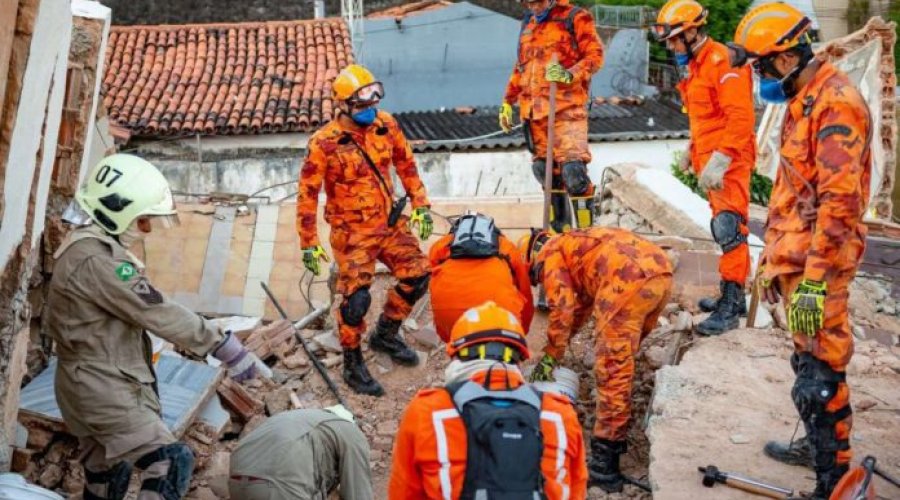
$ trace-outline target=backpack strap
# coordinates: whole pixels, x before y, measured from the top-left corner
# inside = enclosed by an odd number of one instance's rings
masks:
[[[473,401],[486,398],[518,401],[529,405],[540,411],[542,404],[542,399],[540,394],[529,384],[523,384],[514,390],[500,391],[492,391],[473,381],[469,380],[464,382],[449,385],[445,388],[450,394],[457,409],[461,414],[465,405]]]
[[[585,9],[581,7],[575,6],[572,6],[565,18],[553,18],[549,20],[563,23],[570,37],[570,44],[573,50],[578,50],[578,46],[576,33],[574,25],[574,19],[577,14]],[[522,62],[521,45],[522,36],[532,18],[532,14],[526,13],[521,22],[520,30],[517,48],[517,68],[521,69],[523,64]]]

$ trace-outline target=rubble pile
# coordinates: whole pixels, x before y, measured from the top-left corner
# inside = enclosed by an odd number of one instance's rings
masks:
[[[900,317],[900,300],[891,295],[893,287],[890,278],[879,276],[869,276],[860,274],[855,278],[850,287],[851,296],[855,295],[868,304],[872,306],[874,312],[884,314],[890,316],[896,316]]]
[[[648,220],[643,217],[635,210],[623,202],[609,190],[604,190],[600,203],[600,215],[596,222],[597,225],[608,227],[618,227],[641,233],[661,233],[661,231],[655,229]]]

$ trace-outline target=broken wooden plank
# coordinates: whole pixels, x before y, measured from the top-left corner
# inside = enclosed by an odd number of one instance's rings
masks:
[[[263,402],[253,397],[243,386],[229,378],[224,378],[218,387],[218,393],[225,407],[237,413],[243,422],[248,422],[255,416],[261,413],[264,408]]]

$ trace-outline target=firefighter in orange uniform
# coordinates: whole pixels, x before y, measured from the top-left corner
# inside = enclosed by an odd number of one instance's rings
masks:
[[[719,262],[721,296],[717,299],[705,298],[700,301],[701,310],[713,313],[697,326],[697,332],[704,335],[717,335],[738,327],[739,316],[746,315],[744,288],[750,269],[750,257],[747,242],[748,228],[750,179],[756,158],[752,82],[752,76],[749,68],[731,68],[727,47],[708,36],[704,31],[707,18],[707,10],[694,0],[669,0],[659,12],[657,22],[653,27],[654,36],[674,53],[676,62],[688,74],[678,85],[690,122],[691,140],[688,160],[707,195],[713,214],[711,233],[723,252]]]
[[[389,354],[394,361],[404,365],[416,365],[419,359],[399,335],[399,327],[414,305],[427,291],[430,274],[428,262],[409,226],[418,226],[418,237],[424,240],[430,236],[433,225],[425,188],[419,177],[411,149],[394,117],[375,108],[384,94],[383,86],[363,67],[351,64],[338,75],[333,84],[334,99],[338,104],[339,116],[318,130],[310,139],[307,156],[301,169],[298,194],[297,221],[305,267],[315,274],[319,274],[319,260],[328,260],[317,236],[316,216],[319,191],[323,183],[327,198],[324,217],[331,227],[330,243],[339,271],[337,290],[343,297],[337,317],[340,341],[344,351],[343,378],[355,392],[379,396],[383,394],[383,389],[367,370],[360,347],[361,337],[366,328],[364,317],[371,303],[370,289],[377,259],[383,262],[398,280],[397,285],[389,291],[384,309],[370,338],[370,348]],[[395,201],[390,172],[392,163],[414,208],[410,217],[400,215],[406,200]]]
[[[758,75],[760,96],[767,101],[788,105],[782,128],[779,172],[771,194],[759,285],[766,300],[775,303],[783,297],[796,350],[791,359],[796,378],[791,395],[806,429],[806,437],[788,444],[769,442],[764,449],[769,456],[788,463],[813,466],[816,473],[815,499],[827,499],[851,461],[850,436],[852,417],[845,371],[854,349],[848,316],[848,286],[857,272],[864,250],[867,230],[862,220],[868,203],[871,177],[870,152],[872,126],[866,102],[845,74],[813,53],[809,36],[810,20],[792,6],[769,2],[750,11],[738,26],[733,47],[736,65],[749,61]]]
[[[433,244],[429,253],[432,269],[430,293],[435,326],[439,337],[448,343],[452,326],[466,310],[490,300],[515,314],[527,335],[534,312],[533,300],[527,265],[512,242],[507,239],[494,224],[494,220],[485,214],[467,213],[454,223],[450,233]]]
[[[518,46],[517,60],[508,83],[499,116],[500,126],[507,131],[511,130],[513,118],[512,104],[519,103],[519,112],[533,156],[533,173],[542,186],[544,182],[549,124],[550,81],[557,83],[553,154],[554,164],[552,186],[552,223],[555,230],[561,232],[570,226],[585,227],[592,225],[594,187],[588,175],[587,166],[591,159],[588,141],[588,103],[591,78],[603,65],[603,46],[590,13],[584,9],[569,4],[569,0],[525,0],[529,12],[523,20]],[[574,218],[569,216],[567,194],[575,208]]]
[[[544,231],[534,230],[520,242],[520,249],[529,260],[532,283],[544,285],[550,311],[547,343],[542,357],[531,376],[533,381],[549,380],[555,367],[566,351],[571,336],[592,314],[595,320],[596,363],[594,368],[598,396],[588,469],[591,486],[598,486],[608,492],[622,491],[624,479],[619,469],[619,458],[626,450],[626,437],[631,411],[631,396],[634,373],[634,359],[641,341],[656,325],[658,317],[667,302],[672,284],[672,266],[665,252],[655,245],[623,229],[596,227],[589,229],[572,231],[551,237]]]
[[[514,498],[585,499],[587,478],[582,431],[574,409],[567,397],[551,393],[539,393],[524,381],[517,365],[530,356],[522,327],[515,315],[490,301],[464,313],[454,326],[447,349],[452,360],[445,373],[446,386],[421,390],[411,401],[402,418],[394,446],[388,496],[392,500],[455,499],[462,498],[494,498],[502,494],[518,493]]]

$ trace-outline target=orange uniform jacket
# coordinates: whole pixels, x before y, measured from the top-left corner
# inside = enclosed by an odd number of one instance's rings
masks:
[[[614,228],[595,227],[590,229],[573,231],[551,238],[541,250],[537,258],[544,262],[543,280],[550,312],[548,331],[548,344],[544,351],[559,360],[564,353],[571,333],[580,326],[591,313],[595,313],[596,331],[602,331],[608,322],[632,297],[629,292],[639,289],[642,284],[651,278],[672,273],[671,263],[662,249],[626,230]]]
[[[352,130],[342,126],[338,118],[321,127],[310,139],[307,156],[301,169],[298,194],[297,223],[302,248],[319,245],[316,227],[316,210],[320,188],[324,182],[326,196],[325,219],[332,226],[359,233],[377,232],[386,228],[391,204],[388,194],[350,137],[366,151],[393,193],[390,167],[392,163],[412,203],[413,208],[429,205],[424,186],[419,178],[412,151],[395,119],[385,112],[379,110],[375,124],[364,129]]]
[[[575,42],[573,47],[572,37],[566,26],[565,20],[572,8],[567,0],[558,0],[546,21],[540,24],[532,17],[520,34],[518,59],[508,83],[504,99],[508,103],[519,102],[521,119],[540,120],[549,115],[549,83],[545,78],[545,71],[555,53],[558,58],[558,62],[574,76],[571,84],[557,84],[556,112],[571,108],[585,107],[588,100],[591,77],[603,65],[603,46],[590,13],[582,9],[573,17]]]
[[[688,68],[689,75],[678,84],[689,119],[691,138],[691,160],[695,170],[699,173],[714,150],[718,150],[732,158],[734,162],[750,161],[750,169],[755,159],[755,125],[751,71],[750,67],[732,68],[726,46],[709,38],[690,61]]]
[[[782,162],[771,195],[766,235],[764,278],[773,278],[781,274],[802,273],[805,278],[818,281],[827,280],[835,274],[858,266],[864,250],[867,230],[861,221],[868,203],[871,171],[869,158],[870,120],[867,106],[861,95],[846,76],[829,63],[823,63],[813,79],[790,103],[783,125],[781,154]],[[809,216],[800,216],[805,206]]]
[[[389,499],[395,500],[458,499],[463,487],[467,454],[466,444],[467,436],[465,427],[448,393],[442,387],[421,390],[410,403],[403,415],[395,442],[389,488]],[[541,424],[544,446],[542,465],[545,491],[549,500],[586,498],[587,470],[582,430],[573,407],[563,396],[544,393],[542,401]],[[505,389],[507,372],[503,370],[492,370],[490,386]],[[511,385],[514,389],[524,382],[520,375],[509,373]],[[472,379],[484,383],[485,372],[479,372]]]
[[[450,245],[455,237],[450,233],[436,242],[431,248],[429,254],[432,270],[430,289],[435,326],[440,337],[447,343],[453,324],[465,311],[490,300],[516,315],[527,334],[534,312],[532,293],[527,264],[523,260],[515,245],[502,234],[499,238],[499,257],[490,258],[450,259]]]

